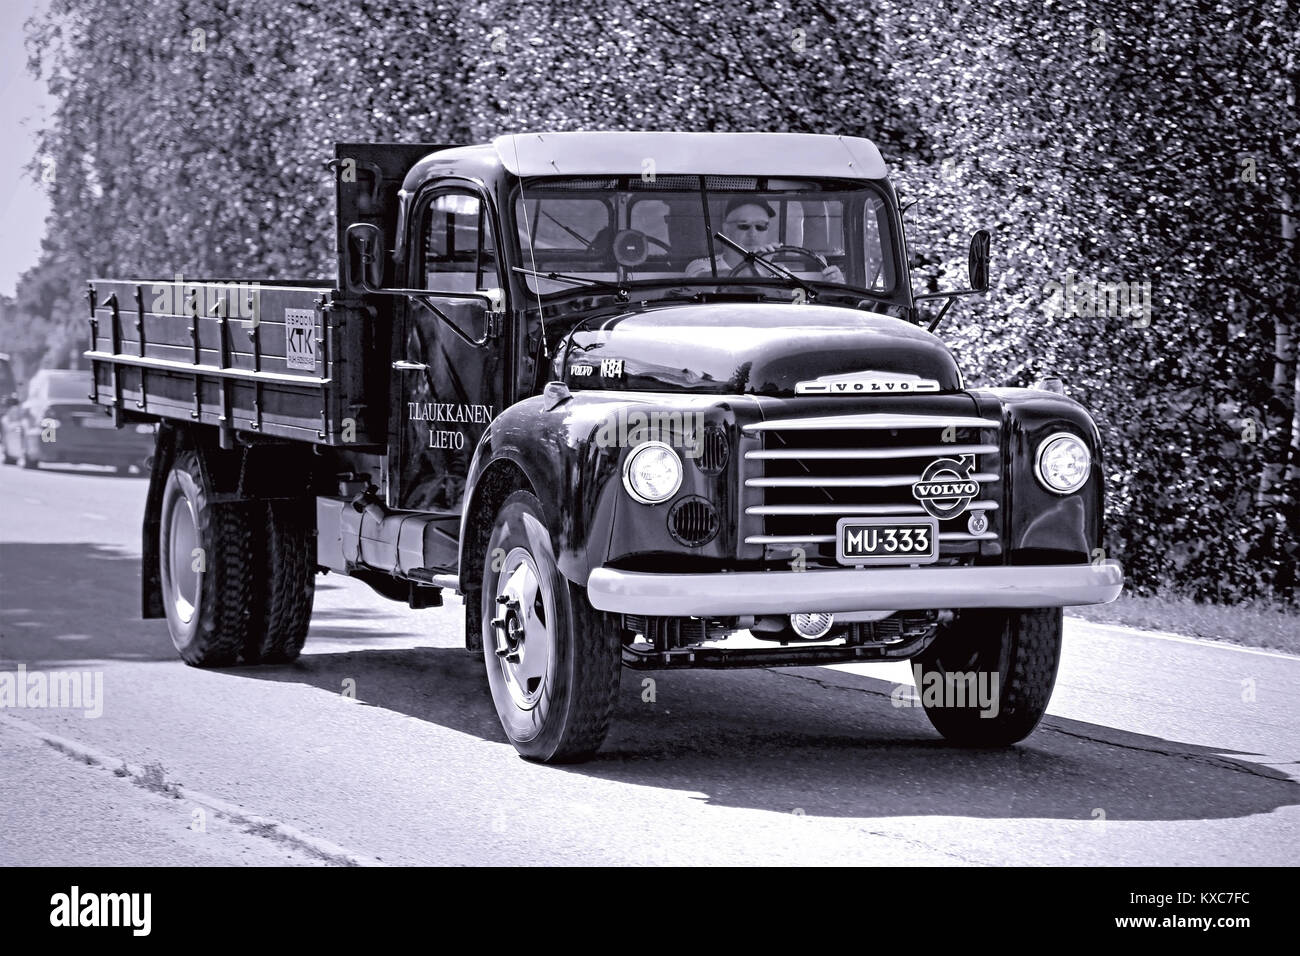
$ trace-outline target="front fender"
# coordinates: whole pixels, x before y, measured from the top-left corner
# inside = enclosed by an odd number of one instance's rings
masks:
[[[1078,562],[1090,561],[1101,544],[1103,529],[1104,462],[1099,431],[1088,413],[1080,403],[1058,393],[1022,388],[995,388],[971,392],[994,400],[1001,404],[1005,431],[1008,505],[1004,519],[1004,539],[1007,543],[1007,562],[1011,564],[1033,564],[1047,561]],[[1036,453],[1041,442],[1056,431],[1070,432],[1086,440],[1093,462],[1090,478],[1081,490],[1068,495],[1057,494],[1044,487],[1036,475]]]
[[[485,513],[484,477],[507,462],[520,471],[540,501],[558,565],[568,579],[584,586],[592,570],[605,564],[611,553],[611,540],[620,509],[634,504],[622,487],[621,469],[626,452],[640,440],[619,425],[635,413],[648,417],[658,411],[681,415],[703,413],[717,404],[716,397],[583,390],[559,400],[549,396],[535,396],[509,407],[490,424],[478,445],[467,476],[468,500],[462,517],[460,567],[462,591],[477,584],[464,578],[468,567],[466,547],[474,538],[477,523],[494,521],[494,515]],[[664,439],[682,451],[685,444],[683,433],[651,435]],[[693,472],[687,464],[682,492],[686,494]],[[637,506],[641,511],[666,511],[666,506]]]

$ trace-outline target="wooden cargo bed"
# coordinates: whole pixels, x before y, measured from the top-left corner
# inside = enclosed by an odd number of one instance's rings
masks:
[[[345,300],[331,281],[265,283],[235,280],[167,281],[94,279],[90,282],[90,349],[85,353],[92,365],[92,400],[114,409],[116,418],[152,416],[216,425],[230,436],[234,430],[330,445],[378,445],[386,441],[387,361],[366,351],[375,341],[387,343],[387,334],[376,337],[375,319]]]

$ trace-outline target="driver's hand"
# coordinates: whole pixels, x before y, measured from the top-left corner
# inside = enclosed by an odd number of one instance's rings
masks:
[[[758,246],[748,251],[758,254],[765,254],[775,250],[780,247],[781,243],[777,242],[772,242]]]
[[[845,277],[840,267],[833,265],[829,265],[822,271],[821,276],[824,281],[842,284],[845,284]]]

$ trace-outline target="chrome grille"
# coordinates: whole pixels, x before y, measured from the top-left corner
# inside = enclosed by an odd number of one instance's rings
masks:
[[[806,548],[810,556],[835,560],[835,527],[839,518],[853,516],[925,516],[927,512],[911,491],[928,465],[936,459],[972,457],[971,479],[980,483],[980,493],[957,518],[939,521],[939,555],[979,553],[981,542],[998,540],[996,514],[1001,498],[1000,422],[971,416],[871,413],[764,421],[744,426],[747,434],[761,439],[763,447],[744,452],[744,487],[753,490],[745,515],[762,517],[762,534],[747,535],[745,543]],[[970,511],[982,510],[989,516],[988,530],[976,536],[966,528]]]

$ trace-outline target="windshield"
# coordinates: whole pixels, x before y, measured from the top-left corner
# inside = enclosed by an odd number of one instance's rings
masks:
[[[752,285],[756,277],[776,280],[774,274],[760,264],[747,263],[741,253],[713,236],[719,232],[745,249],[756,251],[803,279],[839,283],[887,294],[896,283],[889,219],[883,195],[867,182],[848,180],[809,180],[769,177],[672,175],[645,181],[639,176],[528,179],[516,195],[514,212],[523,264],[532,269],[599,281],[706,280],[722,285]],[[574,290],[574,283],[527,276],[528,288],[542,294]]]

